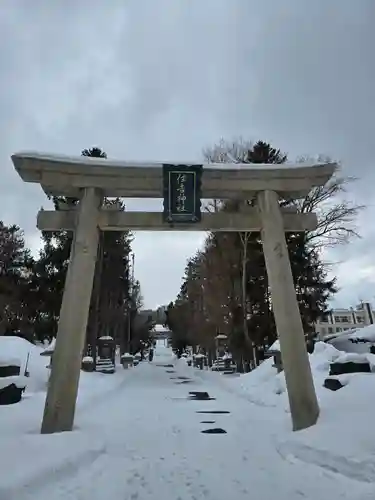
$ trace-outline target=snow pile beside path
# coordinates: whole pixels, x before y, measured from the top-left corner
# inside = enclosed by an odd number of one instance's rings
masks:
[[[280,407],[284,411],[289,411],[289,405],[287,396],[284,372],[278,374],[276,370],[273,366],[273,358],[264,361],[256,370],[229,381],[233,388],[238,389],[246,393],[248,399],[259,405],[264,406]],[[369,354],[344,353],[338,350],[331,345],[322,342],[318,342],[315,347],[314,353],[309,356],[311,369],[313,374],[316,390],[319,398],[324,403],[329,405],[331,401],[335,401],[338,397],[336,394],[323,387],[324,380],[329,376],[330,363],[334,362],[363,361],[368,361],[374,371],[375,363],[375,355]],[[367,374],[350,374],[337,377],[345,385],[354,385],[350,392],[358,390],[358,385],[365,384],[365,392],[368,387],[368,380],[375,385],[375,375],[370,374],[370,380]],[[340,389],[340,394],[345,389]]]
[[[336,362],[342,354],[342,353],[332,346],[323,342],[318,342],[315,346],[314,353],[309,355],[310,364],[314,379],[315,386],[318,388],[323,386],[324,381],[329,374],[330,366],[331,362]]]
[[[14,376],[4,377],[0,378],[0,389],[3,389],[13,384],[18,388],[21,389],[25,389],[23,388],[27,387],[28,382],[28,378],[24,376],[20,375],[22,376]]]
[[[279,439],[279,450],[283,455],[288,454],[308,464],[317,464],[320,468],[349,477],[361,484],[373,484],[372,498],[375,498],[375,443],[372,417],[375,412],[375,402],[373,397],[375,382],[375,373],[359,373],[339,376],[340,381],[345,380],[345,386],[338,391],[332,392],[317,385],[317,390],[321,412],[317,425],[296,433],[292,433]]]
[[[323,387],[324,380],[329,373],[329,365],[332,360],[336,363],[355,362],[363,362],[368,361],[373,371],[375,364],[375,356],[368,353],[345,353],[338,351],[332,346],[322,343],[316,345],[317,351],[309,357],[321,410],[318,425],[299,433],[294,433],[290,440],[296,443],[301,443],[327,452],[326,460],[330,460],[329,455],[336,455],[359,461],[358,470],[362,467],[364,462],[374,468],[373,478],[375,481],[375,462],[373,458],[375,451],[375,441],[372,437],[373,431],[372,416],[375,412],[375,401],[373,397],[375,382],[375,373],[353,373],[336,376],[344,386],[341,390],[333,392]],[[371,461],[367,462],[367,455],[372,455]],[[320,364],[316,362],[319,357],[323,363]],[[322,360],[326,355],[326,362]]]
[[[371,346],[375,345],[375,325],[371,325],[361,328],[356,328],[337,334],[326,340],[330,344],[340,351],[349,352],[361,353],[370,352]]]
[[[49,360],[40,356],[40,354],[43,350],[42,348],[33,344],[22,338],[11,336],[0,336],[0,363],[15,362],[21,365],[21,375],[23,375],[26,367],[27,359],[29,353],[29,358],[27,366],[27,370],[30,374],[30,376],[27,380],[27,385],[26,392],[37,392],[46,390],[49,375],[49,371],[46,367]]]
[[[239,386],[247,395],[250,400],[263,406],[281,406],[285,411],[289,411],[289,407],[286,390],[286,386],[284,372],[278,373],[276,369],[273,365],[273,357],[262,363],[260,366],[250,373],[244,375],[232,381],[233,384]],[[342,353],[329,344],[321,342],[316,344],[314,353],[310,357],[310,362],[316,386],[322,386],[323,383],[329,372],[330,363],[338,358]]]
[[[370,353],[354,353],[350,352],[348,353],[340,353],[335,362],[338,363],[354,362],[355,363],[363,363],[368,362],[373,369],[375,366],[375,355]]]
[[[375,384],[375,373],[355,373],[336,376],[345,386],[336,392],[323,388],[323,383],[328,375],[331,362],[368,361],[374,372],[375,356],[371,354],[342,353],[331,345],[320,342],[316,344],[314,352],[309,358],[321,411],[317,425],[297,433],[288,433],[280,438],[280,454],[293,456],[308,463],[322,464],[329,470],[350,470],[350,474],[358,474],[359,480],[366,482],[366,473],[375,484],[375,440],[373,436],[372,416],[375,412],[375,401],[373,397]],[[290,412],[283,373],[278,374],[273,366],[273,360],[267,360],[252,372],[230,381],[231,387],[244,393],[248,399],[259,406],[273,406],[272,417],[276,419],[285,419],[285,412]],[[350,460],[358,464],[353,465]]]
[[[366,341],[370,343],[375,342],[375,325],[371,325],[364,327],[355,329],[350,332],[347,333],[349,333],[348,338],[350,339]]]
[[[373,479],[375,483],[375,440],[373,436],[373,427],[372,416],[375,412],[375,402],[373,397],[375,382],[375,374],[371,373],[345,374],[347,384],[340,390],[333,392],[318,386],[317,391],[320,400],[321,414],[317,425],[304,431],[292,435],[289,440],[311,446],[337,455],[355,459],[371,456],[371,462],[374,470]]]

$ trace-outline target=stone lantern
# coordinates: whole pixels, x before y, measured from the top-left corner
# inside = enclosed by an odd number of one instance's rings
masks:
[[[216,353],[217,357],[222,357],[225,353],[227,348],[227,344],[228,336],[224,334],[218,334],[215,338],[216,349]]]

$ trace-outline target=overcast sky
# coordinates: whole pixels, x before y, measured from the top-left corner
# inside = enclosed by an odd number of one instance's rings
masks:
[[[96,145],[104,149],[110,158],[128,160],[201,160],[201,149],[223,138],[263,139],[289,153],[290,160],[300,154],[327,154],[343,163],[345,172],[361,178],[351,192],[351,197],[369,206],[359,221],[362,240],[329,254],[331,259],[343,262],[335,268],[342,289],[336,299],[338,306],[355,305],[359,299],[375,301],[375,213],[373,188],[375,180],[373,146],[375,142],[375,0],[365,0],[32,0],[0,0],[0,150],[1,170],[0,193],[0,218],[9,223],[18,223],[25,231],[28,245],[35,251],[39,246],[39,235],[35,226],[37,209],[47,205],[41,189],[37,185],[23,184],[13,169],[9,156],[16,151],[28,150],[79,155],[82,149]],[[133,247],[136,254],[136,276],[141,282],[146,306],[155,307],[174,299],[179,288],[186,260],[203,241],[204,235],[196,233],[185,234],[137,233]],[[157,209],[161,204],[134,201],[128,204],[129,209]]]

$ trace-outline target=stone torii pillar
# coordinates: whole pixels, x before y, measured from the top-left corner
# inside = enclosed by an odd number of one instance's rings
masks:
[[[72,430],[73,425],[83,351],[97,255],[98,241],[98,219],[99,209],[102,203],[102,196],[99,189],[91,188],[85,188],[82,192],[76,215],[76,227],[73,240],[60,313],[57,336],[41,430],[45,434]]]
[[[262,221],[262,228],[261,233],[264,255],[271,292],[272,304],[280,346],[281,356],[286,382],[292,420],[293,430],[300,430],[316,424],[319,414],[319,407],[315,391],[305,340],[303,327],[298,304],[285,235],[282,213],[279,204],[279,195],[273,191],[263,191],[258,194],[257,199]]]

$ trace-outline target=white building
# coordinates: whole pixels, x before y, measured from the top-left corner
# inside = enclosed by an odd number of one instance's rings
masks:
[[[355,308],[345,309],[334,309],[321,319],[315,324],[315,329],[319,339],[323,340],[326,336],[346,331],[355,328],[361,328],[375,323],[375,312],[372,308],[371,304],[367,302],[363,302]]]

